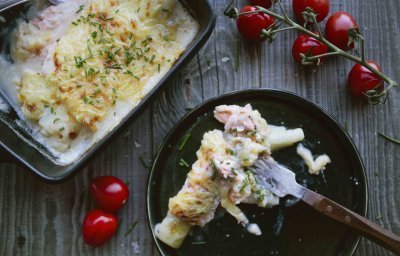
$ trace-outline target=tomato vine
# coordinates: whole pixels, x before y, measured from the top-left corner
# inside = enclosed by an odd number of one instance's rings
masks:
[[[296,30],[313,38],[324,44],[328,47],[329,52],[314,56],[310,54],[301,54],[303,64],[320,64],[323,57],[335,55],[339,55],[361,65],[382,79],[388,85],[384,87],[385,86],[380,85],[365,92],[365,94],[370,104],[380,104],[385,102],[387,98],[390,89],[391,89],[400,85],[367,61],[365,60],[364,39],[360,32],[359,28],[355,27],[348,30],[348,34],[349,40],[347,45],[349,46],[354,43],[359,44],[361,54],[349,53],[341,49],[328,40],[326,38],[322,32],[320,26],[318,26],[317,15],[311,8],[307,8],[303,13],[304,24],[301,25],[290,18],[283,7],[280,0],[272,1],[278,5],[281,13],[280,14],[260,6],[256,6],[256,10],[245,12],[239,12],[234,6],[236,0],[232,0],[224,13],[227,16],[234,19],[238,19],[240,15],[255,14],[266,14],[274,18],[275,22],[271,25],[261,30],[261,36],[269,42],[273,41],[278,33],[288,30]],[[310,24],[316,27],[317,34],[310,28]],[[280,27],[285,23],[286,27]]]

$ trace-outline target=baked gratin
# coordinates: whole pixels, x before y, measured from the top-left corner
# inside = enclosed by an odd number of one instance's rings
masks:
[[[60,5],[49,7],[38,13],[36,17],[27,21],[21,20],[10,36],[11,58],[4,56],[0,59],[0,68],[3,74],[0,80],[1,90],[13,104],[22,119],[26,121],[28,128],[39,142],[45,145],[57,158],[59,164],[66,165],[74,161],[119,123],[149,92],[168,71],[197,34],[199,29],[198,23],[178,0],[70,0]]]

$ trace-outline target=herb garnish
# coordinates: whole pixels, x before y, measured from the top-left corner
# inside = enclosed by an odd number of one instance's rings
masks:
[[[128,229],[124,235],[124,237],[125,237],[131,233],[134,229],[136,226],[138,222],[139,221],[136,221],[134,222],[130,225]]]
[[[182,150],[186,144],[191,135],[190,133],[187,133],[184,138],[180,146],[179,145],[179,150]]]
[[[77,13],[81,12],[83,10],[84,6],[85,5],[80,5],[78,10],[75,12]]]
[[[378,132],[379,135],[385,139],[396,144],[399,144],[400,146],[400,140],[397,140],[386,135],[382,133]]]
[[[188,167],[190,167],[188,163],[183,159],[181,158],[179,162],[179,166]]]

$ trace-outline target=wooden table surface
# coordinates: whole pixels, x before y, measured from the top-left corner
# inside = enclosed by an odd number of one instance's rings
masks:
[[[149,171],[140,161],[139,156],[150,162],[154,156],[158,146],[172,127],[190,108],[217,95],[243,88],[277,88],[297,93],[315,102],[330,113],[342,124],[348,127],[348,131],[359,150],[367,170],[370,202],[368,209],[369,218],[386,228],[400,234],[400,147],[377,136],[378,131],[400,139],[400,103],[398,90],[393,90],[386,105],[370,106],[352,99],[346,90],[346,76],[353,63],[339,57],[330,58],[317,72],[294,64],[291,55],[291,45],[297,33],[293,31],[281,33],[272,44],[251,45],[239,37],[234,22],[223,16],[223,11],[229,0],[213,0],[213,5],[217,14],[217,25],[212,37],[200,52],[174,80],[156,100],[120,137],[116,139],[79,174],[62,184],[48,185],[16,165],[0,164],[0,255],[157,255],[146,219],[146,183]],[[400,0],[331,0],[331,11],[346,10],[356,18],[366,39],[367,58],[376,60],[390,77],[400,80]],[[119,214],[122,222],[119,234],[103,247],[95,249],[82,243],[81,223],[87,211],[94,207],[87,187],[91,178],[102,175],[114,175],[130,183],[131,194],[127,205]],[[355,255],[392,255],[380,247],[363,238]],[[137,227],[125,237],[126,228],[135,221],[139,221]],[[234,70],[235,48],[239,47],[239,67]],[[283,4],[291,11],[290,0]]]

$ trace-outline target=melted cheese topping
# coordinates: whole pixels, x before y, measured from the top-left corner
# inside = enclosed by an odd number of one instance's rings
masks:
[[[7,84],[16,81],[17,91],[8,90],[8,94],[12,94],[15,104],[21,106],[20,116],[27,119],[31,130],[39,130],[38,140],[49,147],[50,151],[59,157],[59,164],[68,164],[73,161],[120,122],[123,117],[140,102],[143,98],[168,71],[198,32],[198,24],[183,7],[180,3],[174,0],[94,0],[88,1],[80,0],[70,1],[47,8],[29,23],[21,22],[13,35],[15,41],[12,45],[13,66],[22,71],[13,77],[13,81],[2,81]],[[14,67],[3,67],[12,73]]]

